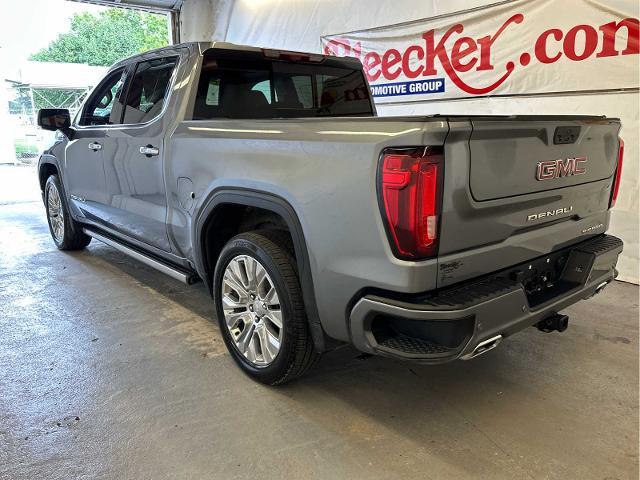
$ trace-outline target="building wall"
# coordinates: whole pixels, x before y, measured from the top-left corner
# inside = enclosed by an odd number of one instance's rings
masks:
[[[235,43],[302,51],[321,52],[320,36],[387,25],[452,13],[497,2],[482,0],[397,0],[391,1],[359,0],[185,0],[182,13],[182,40],[222,40]],[[639,95],[637,91],[628,93],[578,94],[555,96],[523,96],[507,98],[485,98],[399,104],[379,106],[379,115],[432,114],[598,114],[621,118],[623,125],[621,135],[625,140],[625,161],[620,195],[612,216],[610,232],[622,238],[626,246],[619,263],[620,279],[639,284],[639,241],[638,184],[640,168],[639,133]],[[639,5],[635,0],[602,0],[603,3],[614,8],[638,13]]]

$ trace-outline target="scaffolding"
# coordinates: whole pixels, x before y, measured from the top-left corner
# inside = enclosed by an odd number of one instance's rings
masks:
[[[19,161],[34,158],[47,140],[47,132],[37,128],[37,111],[42,108],[64,108],[69,110],[72,117],[76,114],[90,90],[105,75],[107,68],[77,64],[28,61],[18,67],[11,77],[5,79],[4,86],[0,81],[0,88],[5,87],[8,104],[8,124],[5,128],[13,139],[16,157]]]
[[[30,123],[34,123],[37,115],[37,111],[42,108],[61,108],[68,109],[72,116],[78,111],[91,87],[70,87],[64,88],[56,86],[49,87],[45,86],[36,86],[29,84],[15,83],[11,86],[13,90],[12,101],[10,101],[9,110],[10,115],[21,115],[29,117]]]
[[[13,91],[10,96],[10,114],[27,115],[34,123],[37,111],[41,108],[68,108],[72,114],[76,112],[89,91],[100,79],[104,75],[106,68],[77,64],[46,62],[35,62],[29,61],[22,65],[16,73],[15,78],[6,79]]]

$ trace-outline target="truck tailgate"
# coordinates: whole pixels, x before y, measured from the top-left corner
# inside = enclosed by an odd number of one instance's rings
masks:
[[[445,144],[445,162],[444,189],[440,230],[438,287],[444,286],[492,272],[526,261],[603,233],[608,225],[610,195],[617,165],[619,120],[600,117],[569,117],[516,116],[512,117],[449,117],[450,131]]]
[[[471,121],[473,129],[470,140],[470,186],[474,199],[484,201],[574,186],[611,177],[614,173],[618,143],[617,135],[619,126],[606,120],[581,121],[522,121],[518,122],[499,120],[475,119]]]

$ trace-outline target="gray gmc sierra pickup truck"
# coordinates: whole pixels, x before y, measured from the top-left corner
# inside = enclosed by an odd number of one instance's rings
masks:
[[[189,43],[144,53],[115,64],[72,120],[67,110],[40,110],[38,122],[43,128],[56,131],[56,142],[40,156],[38,171],[51,234],[59,250],[82,249],[93,237],[188,284],[200,279],[212,294],[222,334],[232,357],[251,377],[268,384],[284,383],[306,372],[322,352],[348,341],[363,352],[429,363],[471,358],[495,348],[506,337],[533,324],[543,331],[564,331],[568,319],[558,311],[603,289],[616,275],[615,267],[623,242],[605,233],[619,185],[623,146],[618,136],[620,120],[596,116],[448,116],[378,117],[359,60],[214,43]]]

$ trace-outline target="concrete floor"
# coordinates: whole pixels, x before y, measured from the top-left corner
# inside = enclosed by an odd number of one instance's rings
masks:
[[[176,478],[269,479],[273,478],[368,479],[638,479],[638,287],[618,282],[599,296],[568,309],[572,324],[565,334],[543,334],[531,328],[506,340],[498,349],[473,361],[428,368],[374,357],[364,359],[350,347],[327,354],[311,374],[295,384],[273,389],[253,383],[235,367],[220,338],[209,296],[201,286],[186,287],[94,241],[84,253],[59,253],[50,240],[41,203],[27,200],[0,204],[0,479],[157,479]],[[6,171],[0,168],[0,192]]]

